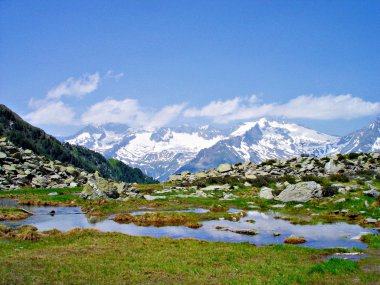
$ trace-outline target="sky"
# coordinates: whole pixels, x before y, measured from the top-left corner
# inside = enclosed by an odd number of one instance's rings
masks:
[[[175,0],[137,1],[34,0],[0,0],[0,102],[16,112],[29,122],[57,136],[71,135],[87,124],[124,123],[134,127],[153,129],[182,123],[199,124],[211,123],[222,127],[264,117],[283,118],[330,134],[343,135],[366,125],[380,114],[380,1],[311,1]]]

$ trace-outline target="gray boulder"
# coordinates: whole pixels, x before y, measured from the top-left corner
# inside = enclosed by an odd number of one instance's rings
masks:
[[[265,199],[273,199],[274,197],[273,193],[273,189],[272,189],[268,187],[262,187],[259,193],[259,197]]]
[[[309,181],[305,182],[300,182],[296,184],[291,184],[276,197],[275,199],[284,202],[289,202],[293,201],[302,202],[307,202],[314,198],[322,198],[322,186],[317,183],[313,181]]]
[[[218,169],[216,170],[221,173],[228,172],[232,170],[232,166],[230,164],[226,163],[219,165]]]
[[[363,191],[364,194],[371,197],[377,198],[380,194],[377,190],[373,189],[367,191]]]

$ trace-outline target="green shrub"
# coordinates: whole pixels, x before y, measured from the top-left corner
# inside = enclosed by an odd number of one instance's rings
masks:
[[[302,176],[301,179],[303,181],[314,181],[323,186],[328,186],[329,184],[329,183],[325,178],[312,175],[304,175],[306,176]]]
[[[338,188],[330,185],[327,185],[329,186],[323,187],[322,192],[323,197],[331,197],[336,195],[337,193],[338,195]]]
[[[356,159],[362,154],[360,153],[350,153],[347,155],[348,159]]]
[[[346,182],[349,182],[350,180],[348,176],[343,174],[333,174],[331,175],[327,178],[331,181],[344,182],[342,183]]]
[[[254,187],[258,187],[258,188],[266,186],[270,185],[269,184],[274,182],[274,180],[271,176],[267,175],[265,176],[257,176],[257,178],[256,179],[252,179],[246,180]]]

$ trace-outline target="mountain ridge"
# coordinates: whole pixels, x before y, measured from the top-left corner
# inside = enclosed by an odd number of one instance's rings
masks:
[[[236,163],[250,160],[254,162],[258,162],[273,158],[287,158],[300,155],[303,151],[316,156],[324,156],[342,152],[347,153],[349,140],[343,141],[344,136],[340,137],[326,134],[285,120],[275,120],[263,118],[252,122],[246,122],[224,130],[210,126],[192,127],[188,125],[176,127],[166,127],[151,131],[140,129],[136,130],[125,126],[124,132],[115,132],[114,128],[108,129],[108,135],[104,132],[105,126],[97,126],[98,132],[89,133],[87,141],[81,142],[78,137],[73,136],[65,141],[74,144],[80,144],[89,143],[85,146],[102,153],[107,157],[114,157],[130,165],[141,168],[144,173],[162,181],[167,179],[171,174],[187,170],[195,171],[216,167],[222,163]],[[380,135],[374,131],[367,140],[371,146],[376,145],[376,140]],[[175,140],[182,135],[181,142]],[[114,138],[121,135],[120,141]],[[107,135],[101,137],[102,132]],[[263,135],[263,129],[267,132]],[[78,134],[84,134],[81,130]],[[379,121],[378,117],[375,122]]]

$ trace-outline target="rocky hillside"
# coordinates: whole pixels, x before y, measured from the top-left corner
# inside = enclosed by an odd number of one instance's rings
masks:
[[[121,162],[111,161],[108,160],[100,154],[84,147],[67,144],[63,144],[52,136],[47,134],[42,130],[31,125],[26,122],[20,117],[5,106],[0,104],[0,136],[5,137],[16,146],[26,149],[32,150],[35,154],[43,156],[51,160],[58,160],[63,163],[70,164],[91,173],[98,171],[102,177],[127,182],[150,183],[154,183],[155,180],[147,176],[139,169],[130,167]]]
[[[10,189],[18,189],[27,187],[36,188],[52,188],[75,187],[84,185],[93,175],[81,169],[62,163],[59,161],[52,161],[42,156],[36,155],[33,151],[17,147],[16,147],[4,137],[0,139],[0,190]]]
[[[249,162],[234,164],[222,164],[215,169],[193,173],[184,170],[181,174],[172,175],[170,178],[171,181],[179,184],[187,184],[196,182],[205,183],[213,183],[233,181],[240,181],[257,182],[263,179],[281,177],[292,177],[296,180],[303,176],[318,177],[322,177],[334,174],[342,174],[349,175],[357,173],[380,174],[380,153],[353,153],[344,155],[340,154],[322,158],[312,157],[305,158],[301,157],[284,160],[273,159],[257,164]]]

